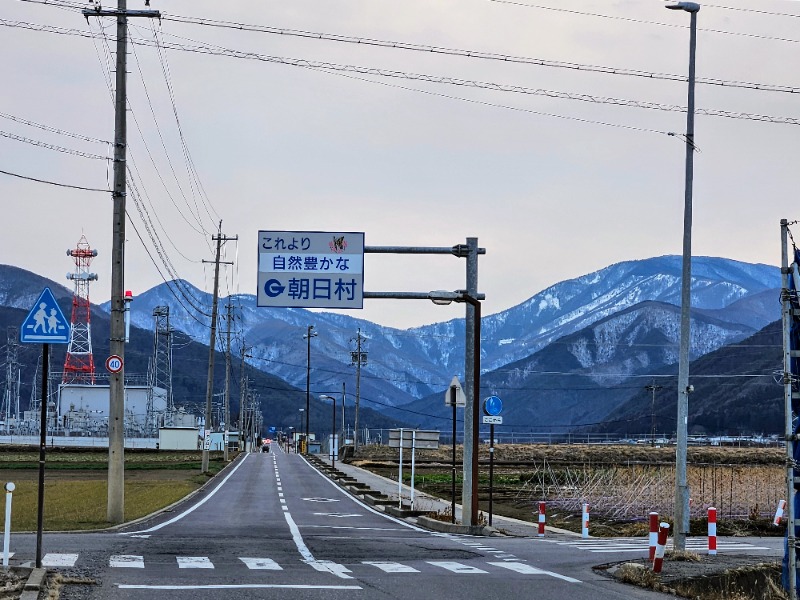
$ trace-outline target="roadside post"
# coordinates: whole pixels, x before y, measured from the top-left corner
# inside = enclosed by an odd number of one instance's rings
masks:
[[[402,509],[403,494],[402,490],[403,452],[404,448],[411,449],[412,453],[411,463],[412,467],[411,484],[411,494],[410,499],[413,510],[414,500],[415,453],[417,448],[424,449],[438,449],[439,443],[440,432],[433,430],[422,430],[399,428],[399,429],[389,429],[389,448],[399,448],[400,454],[398,477],[398,507]]]
[[[24,320],[20,329],[20,343],[42,343],[42,361],[40,439],[38,493],[37,529],[36,546],[36,568],[42,568],[42,540],[44,509],[44,490],[47,424],[47,406],[49,371],[49,344],[68,344],[70,335],[70,325],[57,303],[50,289],[45,287]]]
[[[457,415],[457,407],[466,407],[466,396],[457,377],[454,376],[452,380],[449,388],[445,395],[445,402],[446,406],[452,406],[452,455],[451,478],[451,493],[452,497],[451,504],[451,523],[455,525],[456,519],[456,439],[457,431],[456,427]]]
[[[8,569],[9,563],[9,552],[10,542],[12,495],[16,485],[12,482],[7,482],[5,485],[6,494],[5,513],[4,543],[3,550],[3,565],[4,569]]]
[[[500,398],[496,396],[490,396],[483,401],[483,408],[484,414],[482,423],[490,425],[490,445],[489,449],[490,459],[489,490],[489,511],[488,524],[492,527],[493,519],[493,481],[494,459],[494,428],[495,424],[502,424],[502,416],[499,415],[502,411],[502,402]]]

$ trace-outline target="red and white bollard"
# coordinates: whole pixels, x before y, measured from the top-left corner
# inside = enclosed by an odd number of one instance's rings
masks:
[[[717,555],[717,509],[714,507],[708,507],[708,555]]]
[[[660,573],[662,569],[664,556],[670,527],[668,523],[662,522],[659,529],[656,549],[653,564],[653,573]]]
[[[547,504],[543,501],[540,501],[538,505],[538,537],[544,537],[545,533],[546,514],[545,509]]]
[[[775,516],[773,520],[773,525],[780,526],[781,520],[783,517],[786,504],[786,500],[780,500]]]
[[[658,538],[659,514],[656,512],[649,512],[649,560],[654,561]]]
[[[587,503],[583,504],[582,519],[582,528],[581,533],[583,538],[585,539],[589,537],[589,511],[590,505]]]

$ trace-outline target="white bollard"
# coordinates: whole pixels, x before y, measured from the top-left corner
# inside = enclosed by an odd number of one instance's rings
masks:
[[[590,505],[587,503],[583,504],[582,519],[582,531],[581,529],[582,538],[589,538],[589,511]]]
[[[16,485],[12,482],[7,482],[5,485],[6,492],[5,521],[4,537],[3,558],[3,565],[4,569],[7,569],[9,564],[9,551],[10,541],[11,519],[12,495]]]

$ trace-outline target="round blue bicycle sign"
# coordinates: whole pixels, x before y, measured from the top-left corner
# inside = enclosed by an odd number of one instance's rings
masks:
[[[491,416],[498,416],[502,411],[502,402],[500,398],[496,396],[490,396],[483,401],[483,409],[485,414]]]

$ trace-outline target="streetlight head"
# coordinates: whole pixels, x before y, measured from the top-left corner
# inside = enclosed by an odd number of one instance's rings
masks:
[[[687,12],[694,13],[698,12],[700,10],[700,6],[698,3],[681,1],[676,3],[670,4],[665,5],[666,8],[673,10],[683,10]]]
[[[437,305],[448,305],[460,298],[459,294],[455,292],[440,290],[431,291],[428,296],[433,303]]]

